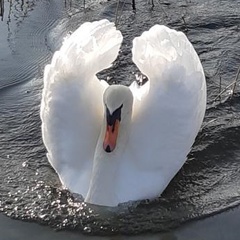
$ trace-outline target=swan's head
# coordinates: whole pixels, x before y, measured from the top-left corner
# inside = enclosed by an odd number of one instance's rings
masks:
[[[119,135],[120,126],[125,127],[129,125],[131,118],[132,113],[133,97],[131,90],[127,87],[122,85],[110,85],[105,91],[103,96],[103,100],[105,108],[105,112],[106,130],[104,139],[103,143],[103,147],[106,152],[111,152],[115,149]]]

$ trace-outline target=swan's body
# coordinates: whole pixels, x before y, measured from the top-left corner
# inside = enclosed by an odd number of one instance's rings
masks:
[[[48,152],[48,159],[58,174],[64,186],[68,187],[72,191],[82,194],[87,202],[100,205],[115,206],[121,202],[157,197],[162,192],[184,163],[201,125],[204,116],[206,104],[206,90],[205,79],[201,63],[194,49],[184,34],[163,26],[156,25],[133,41],[133,61],[138,67],[150,80],[140,88],[135,81],[129,88],[124,86],[110,86],[104,81],[98,81],[96,73],[110,66],[117,56],[122,40],[122,35],[114,26],[106,20],[102,21],[84,24],[67,39],[60,50],[54,54],[52,63],[46,67],[44,75],[44,87],[41,108],[41,112],[43,139]]]

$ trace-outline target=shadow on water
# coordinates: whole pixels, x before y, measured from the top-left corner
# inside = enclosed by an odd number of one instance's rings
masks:
[[[98,4],[89,2],[84,11],[82,4],[77,1],[52,1],[30,1],[34,4],[32,9],[15,30],[11,41],[7,41],[6,45],[11,51],[1,58],[7,63],[0,66],[3,73],[0,77],[0,113],[1,117],[0,134],[0,210],[10,217],[30,221],[34,221],[51,226],[58,229],[65,229],[79,231],[90,234],[109,235],[118,233],[131,234],[165,231],[178,226],[184,222],[214,214],[235,206],[239,205],[240,201],[240,104],[239,83],[237,85],[235,94],[230,98],[231,91],[226,91],[221,94],[221,101],[217,97],[220,91],[220,76],[222,89],[226,88],[235,78],[239,66],[240,52],[240,36],[239,32],[240,22],[239,1],[232,2],[230,7],[227,1],[196,1],[171,1],[163,2],[157,1],[153,10],[145,0],[136,3],[137,12],[133,12],[131,2],[125,4],[117,27],[123,32],[124,39],[121,54],[110,69],[99,74],[100,78],[108,79],[110,83],[117,83],[130,84],[139,70],[132,64],[131,56],[132,39],[148,29],[155,23],[164,24],[185,32],[193,44],[201,59],[206,73],[208,89],[208,105],[203,127],[196,140],[187,162],[171,182],[160,198],[150,201],[144,201],[122,204],[113,209],[96,207],[83,203],[81,196],[75,195],[60,187],[59,179],[49,164],[46,158],[46,152],[41,139],[41,124],[39,116],[39,109],[42,85],[42,69],[49,60],[52,54],[59,46],[64,36],[85,21],[106,18],[115,21],[116,2],[108,1]],[[11,11],[16,15],[18,11],[16,9]],[[6,4],[5,15],[8,8]],[[7,21],[2,23],[8,25]]]

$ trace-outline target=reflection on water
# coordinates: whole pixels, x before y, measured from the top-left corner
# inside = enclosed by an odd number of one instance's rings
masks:
[[[66,33],[77,28],[82,22],[106,17],[113,21],[115,20],[116,2],[111,1],[93,5],[83,11],[82,1],[50,1],[32,1],[28,3],[24,1],[5,1],[4,19],[0,26],[10,26],[11,37],[7,35],[9,47],[14,50],[9,53],[1,48],[0,103],[0,210],[9,216],[24,220],[35,221],[61,229],[72,229],[91,234],[112,234],[117,233],[134,234],[144,232],[156,232],[175,227],[184,222],[223,211],[240,203],[240,146],[239,142],[240,134],[240,91],[238,83],[234,97],[230,99],[228,90],[221,95],[221,101],[217,97],[220,91],[219,80],[221,76],[221,90],[234,81],[237,72],[240,56],[240,38],[239,31],[240,23],[239,0],[234,2],[229,6],[228,1],[199,1],[169,1],[157,4],[152,11],[146,0],[138,1],[137,12],[133,13],[131,4],[125,4],[120,23],[118,27],[124,35],[124,40],[120,55],[110,70],[100,73],[101,78],[108,79],[112,82],[130,83],[138,71],[131,61],[132,39],[157,22],[186,32],[200,56],[206,73],[208,89],[208,107],[203,128],[198,137],[187,162],[170,184],[161,197],[152,201],[143,201],[139,203],[121,204],[117,209],[101,208],[85,204],[80,197],[60,188],[59,179],[47,161],[46,154],[41,138],[39,111],[42,85],[42,70]],[[0,34],[1,43],[5,41]]]
[[[31,9],[31,1],[27,1],[25,4],[25,1],[10,1],[12,0],[7,1],[1,0],[1,10],[2,22],[0,22],[0,28],[1,34],[0,38],[1,42],[2,45],[6,44],[5,48],[3,45],[0,58],[3,62],[2,61],[3,66],[6,61],[6,56],[10,57],[16,53],[16,36],[19,30],[20,30],[21,24],[28,14],[27,14]]]
[[[33,10],[37,0],[27,0],[29,1],[19,0],[13,1],[11,0],[7,1],[1,0],[1,11],[2,21],[6,18],[5,22],[7,23],[8,33],[8,34],[7,38],[9,43],[9,47],[14,51],[14,47],[15,37],[16,32],[19,31],[20,26],[24,19],[28,16],[29,12]]]
[[[27,0],[29,1],[21,0],[14,0],[16,1],[8,0],[9,1],[0,0],[0,15],[2,18],[2,22],[6,16],[7,20],[8,18],[7,22],[8,26],[11,22],[15,22],[15,23],[18,27],[19,25],[23,20],[24,18],[28,16],[29,11],[33,10],[35,5],[38,0]]]
[[[4,9],[4,0],[0,0],[0,16],[3,21]]]

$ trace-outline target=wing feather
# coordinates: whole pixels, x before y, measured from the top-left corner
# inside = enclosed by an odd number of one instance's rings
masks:
[[[103,20],[91,23],[85,23],[78,28],[70,37],[65,40],[60,50],[55,53],[51,63],[45,67],[44,78],[44,87],[42,95],[41,110],[42,130],[43,140],[48,152],[47,156],[49,161],[58,174],[63,184],[71,190],[86,195],[88,189],[94,153],[102,122],[103,114],[102,97],[104,91],[108,85],[105,81],[101,83],[96,77],[96,73],[111,66],[112,62],[116,59],[122,40],[122,36],[120,32],[116,30],[114,24],[106,20]]]
[[[132,158],[138,172],[142,172],[139,177],[144,177],[144,172],[153,171],[157,174],[151,174],[155,183],[157,178],[165,180],[162,184],[158,184],[159,192],[163,191],[166,186],[172,178],[182,166],[200,128],[205,113],[206,101],[206,88],[204,72],[199,58],[192,45],[184,34],[160,25],[156,25],[139,37],[135,38],[133,42],[133,61],[143,74],[147,76],[149,80],[145,85],[139,86],[134,82],[130,87],[134,95],[133,118],[132,117],[133,124],[129,142],[132,152]],[[148,188],[154,188],[149,185]]]

